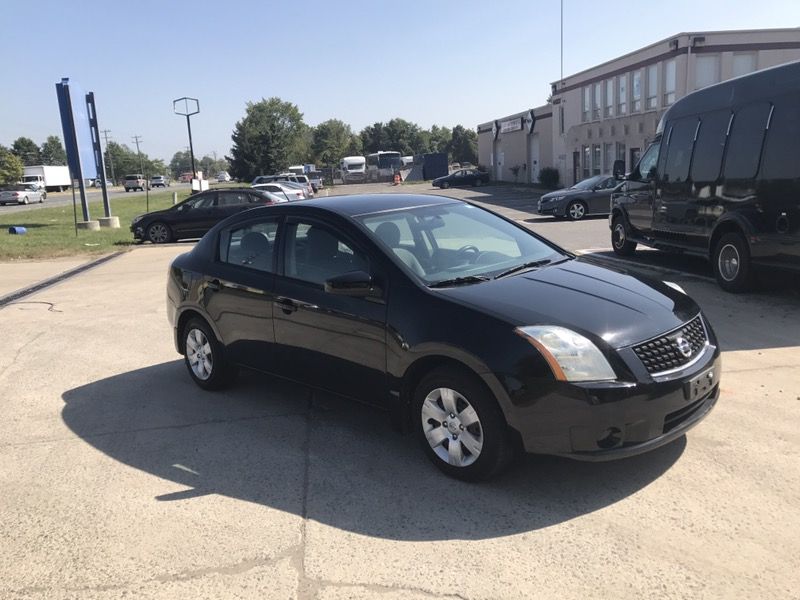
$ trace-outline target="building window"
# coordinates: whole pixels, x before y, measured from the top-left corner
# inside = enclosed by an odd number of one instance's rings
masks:
[[[626,157],[626,145],[620,142],[616,142],[616,160],[620,160],[625,161]]]
[[[590,175],[590,161],[591,163],[590,147],[586,146],[582,146],[583,166],[583,179],[587,179]]]
[[[582,121],[586,123],[589,119],[589,113],[591,106],[591,87],[588,86],[583,88],[583,106]]]
[[[564,110],[563,105],[559,107],[559,128],[560,134],[564,134],[565,130],[564,117]]]
[[[719,73],[719,55],[697,55],[695,59],[695,89],[699,89],[715,83],[719,82],[720,78]]]
[[[600,145],[592,145],[592,156],[593,154],[592,162],[593,168],[592,175],[599,175],[601,171],[601,149]]]
[[[605,143],[603,146],[603,173],[610,174],[612,170],[612,162],[614,154],[614,145],[611,143]]]
[[[733,55],[732,70],[732,76],[736,77],[750,73],[756,70],[756,53],[742,53]]]
[[[666,106],[670,105],[675,102],[676,82],[676,61],[673,59],[664,63],[664,93],[663,104]]]
[[[613,79],[605,81],[605,90],[606,94],[605,96],[604,117],[611,117],[613,114],[614,96],[613,98],[614,90],[614,83]]]
[[[617,111],[619,115],[625,115],[627,112],[627,74],[619,76],[618,83],[618,111]]]
[[[657,77],[658,70],[657,65],[652,65],[647,68],[647,96],[646,105],[647,109],[655,109],[657,105],[658,85],[658,75]]]
[[[642,92],[641,71],[634,71],[632,79],[632,112],[640,112],[642,107],[641,104]]]
[[[593,119],[600,119],[600,111],[602,99],[602,84],[598,82],[594,84],[594,94],[593,115],[592,113]]]

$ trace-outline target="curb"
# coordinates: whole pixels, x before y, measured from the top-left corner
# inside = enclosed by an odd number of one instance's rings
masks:
[[[52,286],[65,280],[80,274],[126,253],[126,251],[120,251],[101,257],[85,264],[66,271],[53,277],[46,279],[24,288],[15,291],[0,298],[0,309],[17,300]]]

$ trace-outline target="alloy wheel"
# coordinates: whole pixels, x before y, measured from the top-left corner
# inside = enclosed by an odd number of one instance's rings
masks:
[[[151,225],[148,231],[148,236],[151,242],[156,243],[165,243],[169,238],[169,232],[166,226],[160,223],[155,224]]]
[[[624,246],[626,239],[625,227],[622,222],[618,222],[615,226],[613,230],[613,243],[616,248],[621,248]]]
[[[569,206],[569,215],[572,220],[579,220],[584,217],[585,213],[585,209],[583,204],[579,202],[575,202]]]
[[[186,355],[193,373],[199,379],[203,381],[208,380],[211,375],[213,367],[213,353],[209,342],[204,333],[200,329],[193,328],[188,332],[186,340]]]
[[[718,257],[718,269],[722,278],[729,282],[735,280],[739,272],[741,260],[737,249],[734,245],[729,243],[721,248]]]
[[[474,463],[480,456],[484,441],[483,430],[478,414],[466,398],[458,392],[450,388],[443,387],[430,390],[422,405],[421,416],[424,434],[430,447],[441,460],[455,467],[466,467]]]

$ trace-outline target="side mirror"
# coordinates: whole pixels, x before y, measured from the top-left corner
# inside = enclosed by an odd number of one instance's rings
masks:
[[[613,168],[612,172],[615,179],[620,180],[624,179],[625,169],[625,160],[615,160],[613,164]]]
[[[375,289],[372,278],[369,274],[363,271],[352,271],[332,278],[326,281],[324,285],[325,292],[337,295],[361,297],[369,296],[374,293]]]

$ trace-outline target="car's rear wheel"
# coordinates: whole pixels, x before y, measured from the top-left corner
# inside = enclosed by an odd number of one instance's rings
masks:
[[[611,235],[612,247],[615,253],[621,256],[632,256],[636,249],[638,243],[629,240],[628,230],[624,220],[620,215],[613,219]]]
[[[236,377],[236,368],[226,361],[224,355],[224,349],[208,325],[201,319],[193,318],[187,324],[183,331],[184,353],[185,363],[190,375],[197,385],[204,389],[211,390],[221,389],[231,384]]]
[[[475,375],[465,370],[447,367],[434,370],[423,378],[415,392],[413,417],[420,442],[431,461],[446,474],[459,479],[471,481],[486,479],[498,473],[509,464],[514,454],[509,438],[506,422],[495,399]]]
[[[170,227],[161,222],[154,222],[147,229],[147,237],[153,244],[166,243],[172,241],[173,236]]]
[[[29,204],[29,200],[27,196],[26,195],[23,199],[22,204],[27,205]]]
[[[754,284],[753,270],[750,261],[750,253],[745,238],[738,233],[729,233],[722,236],[718,241],[714,249],[712,265],[717,282],[721,287],[727,291],[736,293],[751,290]]]
[[[573,221],[577,221],[582,219],[586,216],[587,208],[583,202],[579,201],[573,201],[568,205],[566,213],[569,219]]]
[[[445,181],[440,184],[440,187],[443,189],[447,189],[451,186],[450,185],[449,183]]]

